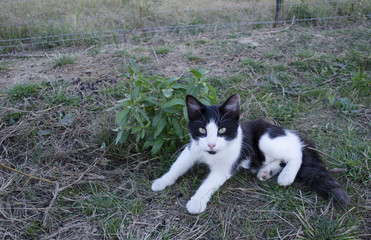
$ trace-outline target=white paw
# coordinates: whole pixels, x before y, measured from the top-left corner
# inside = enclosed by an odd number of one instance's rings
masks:
[[[152,183],[152,187],[151,187],[153,191],[161,191],[165,189],[166,187],[167,186],[168,186],[166,181],[160,178],[158,179],[157,179]]]
[[[271,175],[268,170],[262,170],[264,171],[259,171],[257,175],[258,179],[262,181],[264,181],[272,177],[271,176]]]
[[[280,174],[277,181],[279,185],[283,186],[287,186],[292,184],[293,183],[295,179],[295,175],[291,176],[293,175],[287,174]]]
[[[206,208],[207,204],[207,202],[205,202],[199,199],[195,198],[192,197],[190,201],[189,200],[186,206],[186,207],[189,213],[194,214],[198,214],[204,212]]]

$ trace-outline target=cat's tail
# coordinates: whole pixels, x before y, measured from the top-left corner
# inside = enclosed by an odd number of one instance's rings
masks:
[[[302,165],[299,171],[297,176],[299,181],[315,190],[321,196],[326,199],[333,196],[336,201],[341,204],[346,205],[350,204],[350,200],[346,192],[330,173],[328,171],[323,164],[319,155],[309,143],[307,146],[303,147],[303,158]]]

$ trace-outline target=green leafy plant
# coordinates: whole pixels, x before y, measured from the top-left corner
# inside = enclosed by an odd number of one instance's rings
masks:
[[[359,96],[366,96],[370,93],[371,87],[371,82],[368,77],[366,72],[362,69],[358,72],[360,73],[355,73],[353,74],[353,78],[350,80],[351,82],[350,90],[357,90],[359,94]]]
[[[160,76],[147,77],[142,75],[134,61],[130,60],[131,67],[129,67],[128,73],[122,75],[129,80],[129,91],[124,99],[118,101],[117,105],[108,110],[121,109],[116,116],[116,122],[119,127],[115,130],[117,131],[116,144],[122,144],[127,142],[135,141],[136,150],[141,151],[151,147],[151,154],[156,154],[161,151],[169,153],[175,152],[184,138],[188,138],[185,126],[187,113],[184,99],[186,94],[190,94],[198,97],[206,104],[211,104],[216,102],[216,91],[207,81],[205,77],[207,70],[191,70],[192,77],[184,79],[176,78],[166,79]]]

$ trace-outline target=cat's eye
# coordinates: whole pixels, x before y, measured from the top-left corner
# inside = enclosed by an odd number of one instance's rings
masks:
[[[226,128],[224,126],[222,129],[221,127],[218,131],[219,134],[224,134],[226,132]]]
[[[205,134],[206,133],[206,129],[201,127],[198,129],[201,134]]]

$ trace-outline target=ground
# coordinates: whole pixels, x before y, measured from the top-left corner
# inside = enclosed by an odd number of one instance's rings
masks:
[[[370,24],[366,22],[361,24],[339,23],[317,26],[303,26],[289,25],[276,28],[221,30],[214,32],[173,33],[135,36],[120,44],[69,47],[0,56],[1,115],[0,124],[0,235],[7,239],[264,239],[368,239],[371,235],[370,188],[370,77]],[[127,90],[127,79],[120,74],[128,71],[129,59],[134,59],[145,76],[160,75],[168,78],[176,76],[189,77],[189,69],[203,68],[209,71],[208,80],[218,91],[219,100],[223,101],[228,95],[237,92],[241,95],[243,119],[265,117],[286,127],[296,129],[314,141],[328,168],[341,170],[334,175],[349,193],[352,202],[351,206],[339,206],[331,200],[323,200],[314,192],[296,182],[291,187],[279,187],[274,178],[262,183],[253,175],[242,171],[229,180],[213,197],[205,213],[191,216],[185,209],[186,203],[200,184],[208,170],[202,166],[196,167],[164,192],[156,193],[150,190],[151,182],[169,169],[172,155],[151,156],[148,152],[136,152],[136,141],[114,146],[115,111],[105,111],[122,98]],[[29,174],[24,176],[13,169]]]

